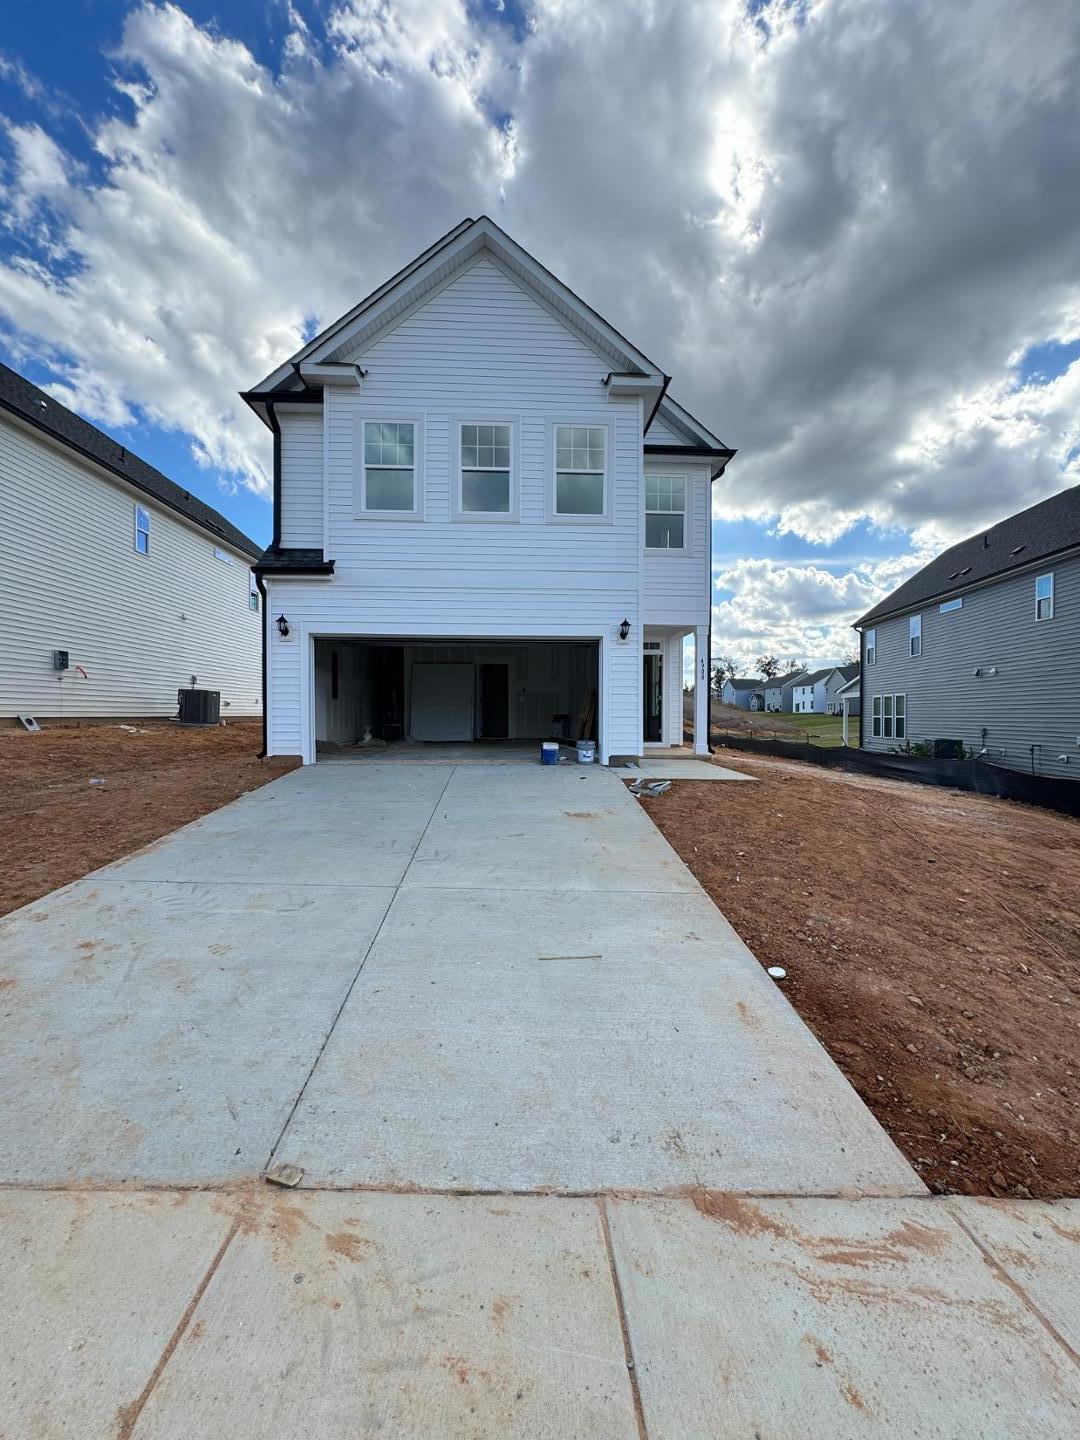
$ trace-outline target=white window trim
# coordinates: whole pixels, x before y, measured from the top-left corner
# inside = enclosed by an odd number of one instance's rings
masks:
[[[520,523],[521,470],[519,417],[502,413],[470,412],[452,416],[451,427],[452,517],[455,522],[471,524],[499,524]],[[463,511],[462,503],[461,426],[469,424],[499,424],[510,426],[510,512],[487,512]]]
[[[876,664],[876,654],[877,650],[876,641],[876,627],[865,631],[865,662],[868,666],[872,664]]]
[[[613,487],[615,427],[608,416],[567,418],[559,416],[547,419],[546,500],[546,523],[565,525],[611,525],[614,518]],[[605,431],[604,505],[602,514],[596,515],[558,514],[555,507],[556,469],[556,430],[558,426],[584,426]]]
[[[920,658],[923,652],[922,623],[922,613],[909,617],[909,658]],[[915,648],[916,640],[918,648]]]
[[[883,738],[883,697],[875,694],[872,698],[872,738]]]
[[[907,724],[906,691],[893,694],[893,739],[907,741]],[[904,731],[903,735],[899,734],[898,727],[899,718],[896,703],[901,701],[903,702],[903,725]]]
[[[646,540],[644,544],[644,553],[650,556],[671,556],[684,557],[692,554],[691,533],[692,489],[693,476],[682,470],[649,464],[644,471],[644,479],[646,483],[646,490],[643,494],[643,512],[644,518],[643,531],[647,536],[647,518],[649,514],[678,514],[678,511],[649,511],[647,507],[647,482],[649,475],[660,476],[671,479],[682,479],[684,483],[683,532],[683,545],[679,547],[650,547]]]
[[[134,505],[133,520],[133,548],[137,554],[145,556],[150,555],[151,543],[151,513],[148,507],[136,501]],[[139,548],[139,533],[146,533],[146,550]],[[140,527],[139,520],[140,514],[146,517],[145,528]]]
[[[1053,619],[1055,610],[1055,591],[1054,572],[1046,572],[1035,577],[1035,618],[1037,623],[1043,621]],[[1049,613],[1044,616],[1039,616],[1039,606],[1040,598],[1038,592],[1039,581],[1048,579],[1050,583],[1050,590],[1049,597],[1042,597],[1049,599]]]
[[[959,610],[963,607],[963,597],[957,597],[947,601],[941,602],[939,606],[939,613],[952,613]]]
[[[358,419],[357,452],[359,473],[356,486],[355,517],[361,520],[411,522],[423,521],[425,517],[425,415],[413,413],[365,411]],[[414,429],[414,481],[412,510],[375,510],[366,508],[365,427],[367,423],[410,423]]]

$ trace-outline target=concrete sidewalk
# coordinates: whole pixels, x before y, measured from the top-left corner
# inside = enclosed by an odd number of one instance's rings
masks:
[[[1067,1436],[1080,1428],[1080,1208],[933,1200],[823,1051],[612,772],[574,767],[364,764],[303,769],[0,922],[0,1264],[7,1283],[0,1327],[0,1369],[8,1388],[0,1433],[8,1437],[217,1435],[627,1437]],[[278,1192],[260,1178],[271,1158],[303,1169],[302,1189]]]

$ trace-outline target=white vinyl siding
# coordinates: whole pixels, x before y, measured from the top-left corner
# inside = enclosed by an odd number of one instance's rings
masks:
[[[281,544],[287,547],[322,549],[324,532],[323,422],[321,407],[308,407],[302,414],[297,411],[279,412],[277,417],[281,435],[281,473],[289,476],[289,486],[282,486],[280,526]]]
[[[250,559],[235,551],[235,564],[225,566],[214,555],[222,540],[191,525],[61,447],[4,418],[0,422],[0,613],[19,620],[8,626],[0,653],[0,714],[30,713],[39,716],[172,716],[177,710],[176,692],[197,675],[200,686],[221,691],[224,717],[258,714],[261,706],[260,616],[249,608]],[[151,547],[146,555],[136,552],[132,537],[136,502],[150,515]],[[52,650],[67,649],[71,667],[60,679],[52,667]]]

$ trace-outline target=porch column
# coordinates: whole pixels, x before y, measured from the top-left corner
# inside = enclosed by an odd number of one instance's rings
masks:
[[[695,632],[694,740],[694,754],[703,755],[708,753],[710,714],[711,659],[709,652],[709,632],[707,627],[696,627]]]

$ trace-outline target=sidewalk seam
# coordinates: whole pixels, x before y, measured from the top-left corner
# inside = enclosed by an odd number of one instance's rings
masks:
[[[648,1440],[648,1433],[623,1295],[615,1258],[605,1197],[600,1196],[597,1200],[601,1226],[621,1331],[627,1372],[639,1440]]]
[[[419,849],[439,809],[451,780],[458,767],[454,765],[451,769],[421,833],[416,842],[398,881],[393,887],[388,886],[370,887],[393,890],[376,930],[367,946],[300,1089],[276,1138],[263,1167],[265,1172],[273,1160],[295,1115],[317,1066],[321,1059],[367,961],[379,937]]]
[[[1031,1298],[1021,1283],[1013,1277],[978,1235],[950,1205],[947,1212],[968,1237],[980,1253],[983,1260],[1003,1284],[1019,1299],[1075,1364],[1080,1365],[1080,1355]]]
[[[183,1312],[140,1395],[130,1405],[121,1407],[118,1416],[117,1440],[130,1440],[146,1405],[189,1325],[196,1309],[240,1228],[241,1221],[239,1216],[233,1223]]]

